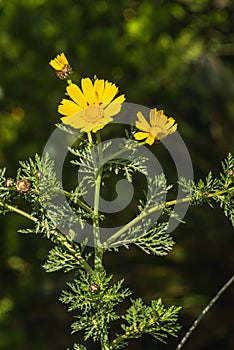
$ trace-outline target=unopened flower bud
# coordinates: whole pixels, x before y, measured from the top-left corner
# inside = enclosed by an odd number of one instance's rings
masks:
[[[6,187],[9,187],[13,185],[14,181],[12,178],[7,178],[4,183],[5,188]]]
[[[99,286],[95,283],[91,283],[89,287],[90,292],[94,292],[98,290],[99,288]]]
[[[60,53],[62,54],[56,56],[56,58],[55,58],[48,63],[54,68],[57,75],[60,79],[65,79],[69,77],[73,72],[72,68],[69,63],[64,53]]]
[[[43,177],[44,174],[40,171],[37,171],[36,174],[38,177]]]
[[[23,178],[21,179],[19,179],[16,183],[16,190],[19,192],[24,193],[28,192],[31,186],[31,184],[27,179]]]

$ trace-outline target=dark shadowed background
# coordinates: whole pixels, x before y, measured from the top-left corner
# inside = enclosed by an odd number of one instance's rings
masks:
[[[178,0],[172,1],[160,0],[121,0],[117,1],[99,0],[10,0],[0,0],[0,167],[7,167],[7,175],[14,177],[18,162],[41,152],[59,117],[57,106],[64,94],[65,82],[59,81],[47,62],[58,53],[65,52],[76,73],[76,78],[97,76],[116,83],[127,97],[127,101],[151,107],[163,108],[166,114],[174,116],[179,125],[179,130],[191,154],[196,179],[206,176],[210,169],[218,176],[220,170],[219,163],[229,152],[234,152],[234,33],[233,29],[234,5],[232,0]],[[191,207],[186,214],[186,224],[179,227],[172,233],[177,245],[165,259],[148,256],[133,248],[129,250],[121,249],[118,254],[108,253],[105,262],[109,273],[115,274],[116,278],[125,278],[125,285],[132,288],[136,297],[141,296],[147,302],[152,298],[162,297],[165,304],[183,305],[179,321],[184,325],[179,335],[180,339],[209,300],[233,273],[234,259],[234,230],[219,208]],[[66,307],[57,300],[67,278],[63,273],[46,274],[41,266],[44,262],[51,244],[44,238],[19,234],[18,229],[31,224],[14,213],[0,218],[0,350],[63,350],[71,346],[80,336],[70,335],[71,314],[67,314]],[[184,348],[192,350],[234,349],[234,300],[233,286],[223,296],[205,318]],[[149,337],[130,342],[129,349],[175,349],[178,340],[170,339],[167,345],[163,345]],[[95,349],[91,344],[88,349]]]

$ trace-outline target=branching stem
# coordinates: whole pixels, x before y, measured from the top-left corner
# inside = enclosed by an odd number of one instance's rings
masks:
[[[77,204],[88,213],[93,214],[93,212],[91,208],[89,206],[79,199],[76,199]],[[65,190],[61,190],[61,193],[65,195],[65,196],[69,198],[72,197],[72,194],[69,192]]]
[[[118,231],[111,237],[105,242],[105,247],[107,247],[112,243],[116,241],[121,235],[141,220],[145,218],[149,215],[161,209],[173,206],[177,204],[182,204],[186,202],[190,202],[193,198],[192,196],[188,197],[185,197],[180,199],[172,200],[162,204],[156,206],[144,211],[132,220]],[[203,197],[205,199],[217,197],[224,194],[228,192],[234,191],[234,187],[231,187],[224,190],[219,191],[210,193]]]
[[[75,250],[72,245],[66,237],[58,231],[57,230],[53,230],[51,236],[53,241],[57,241],[58,242],[62,245],[78,260],[80,264],[86,271],[90,271],[91,270],[91,266],[84,260],[80,253]],[[6,204],[0,201],[0,206],[7,208],[9,211],[14,212],[34,222],[34,223],[39,222],[37,218],[24,211],[13,206],[8,204]]]

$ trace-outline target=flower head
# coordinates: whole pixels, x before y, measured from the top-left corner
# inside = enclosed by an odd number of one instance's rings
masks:
[[[31,186],[31,184],[27,179],[23,178],[19,179],[16,183],[16,190],[19,192],[24,193],[28,192]]]
[[[112,116],[116,115],[121,109],[122,104],[125,99],[124,94],[114,99],[119,89],[114,84],[102,79],[97,79],[93,82],[88,78],[81,79],[81,90],[75,83],[67,86],[66,90],[71,99],[63,99],[58,108],[59,113],[65,116],[61,118],[62,122],[75,128],[81,129],[82,132],[95,132],[100,129],[113,120]]]
[[[167,136],[173,133],[177,130],[177,125],[172,117],[168,117],[164,114],[163,110],[158,110],[155,108],[150,111],[150,125],[146,120],[141,112],[137,112],[138,121],[136,121],[136,127],[141,131],[134,134],[135,140],[141,140],[146,139],[145,142],[151,145],[156,141],[160,141]]]
[[[64,53],[60,53],[62,54],[56,56],[56,58],[55,58],[48,63],[55,69],[57,76],[61,79],[65,79],[72,74],[72,68],[69,63]]]

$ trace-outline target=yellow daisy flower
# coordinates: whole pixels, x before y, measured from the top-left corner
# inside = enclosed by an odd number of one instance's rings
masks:
[[[145,142],[151,145],[156,141],[160,141],[167,136],[173,133],[177,130],[177,125],[172,117],[168,117],[164,114],[163,110],[158,110],[155,108],[150,111],[150,125],[146,120],[141,112],[137,112],[138,121],[136,121],[136,127],[142,132],[135,132],[134,136],[136,140],[141,140],[146,139]]]
[[[81,81],[81,89],[75,84],[71,84],[66,88],[67,92],[71,99],[63,99],[58,108],[59,113],[65,116],[61,118],[62,122],[75,128],[81,129],[82,132],[95,132],[100,129],[113,120],[112,116],[113,116],[120,112],[122,104],[125,99],[124,95],[119,96],[113,100],[119,89],[113,84],[102,79],[96,79],[94,83],[88,78],[83,78]]]
[[[62,54],[56,56],[56,58],[55,58],[48,63],[55,69],[57,76],[61,79],[65,79],[73,73],[72,70],[72,68],[69,63],[64,53],[60,53]]]

